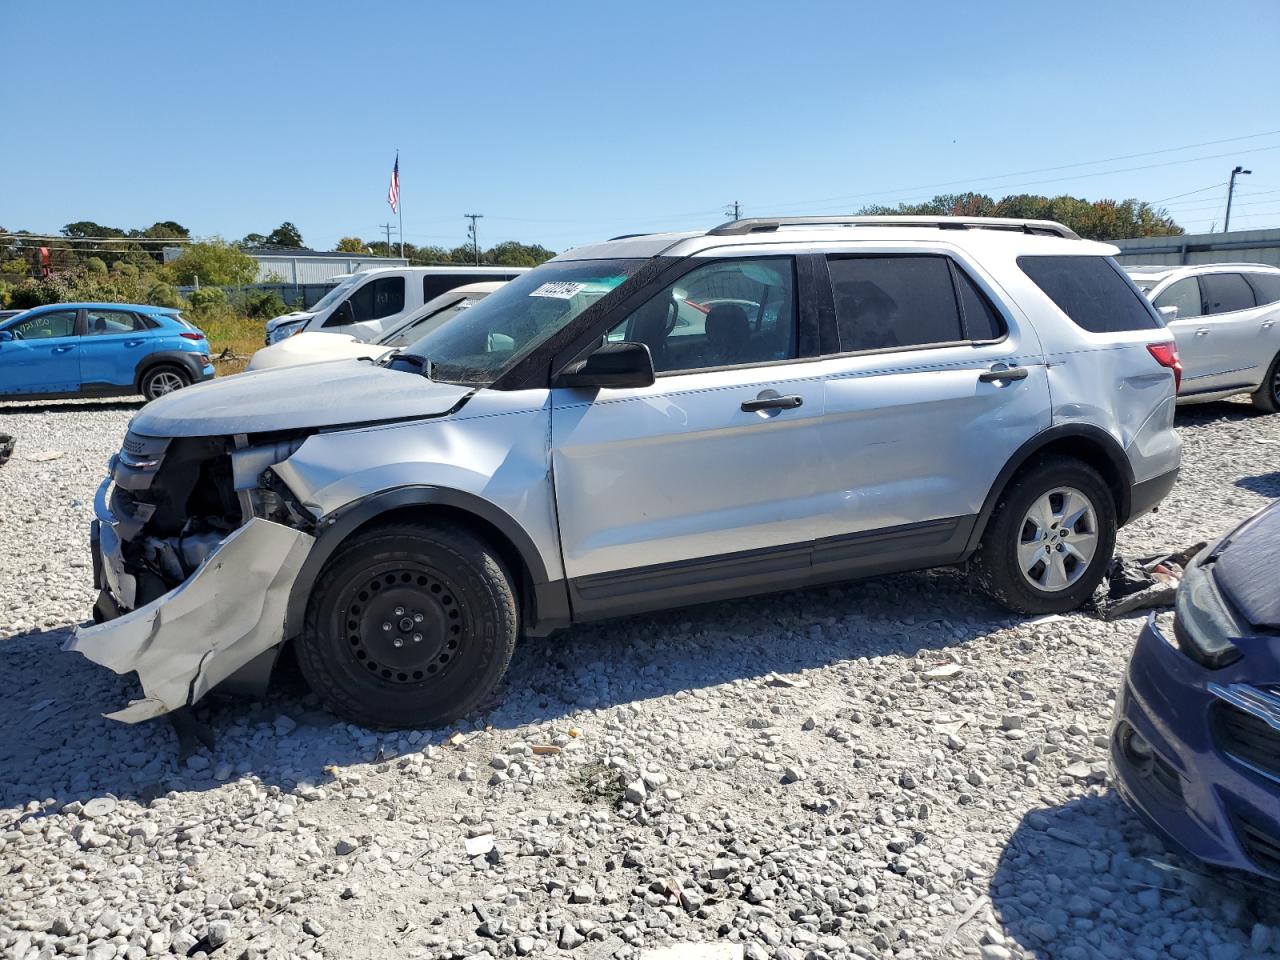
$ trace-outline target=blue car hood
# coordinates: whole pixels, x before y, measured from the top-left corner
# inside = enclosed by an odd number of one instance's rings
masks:
[[[414,372],[390,370],[365,360],[339,360],[243,373],[184,388],[151,401],[134,417],[129,428],[136,434],[153,437],[225,436],[240,433],[257,433],[447,415],[473,391],[470,387],[434,382]]]
[[[1280,555],[1280,502],[1276,502],[1250,518],[1215,547],[1214,577],[1218,587],[1254,628],[1280,630]]]

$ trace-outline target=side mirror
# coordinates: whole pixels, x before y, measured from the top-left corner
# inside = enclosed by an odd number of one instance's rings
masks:
[[[9,330],[0,330],[0,343],[12,341],[15,339],[13,332]]]
[[[555,382],[555,386],[572,387],[628,388],[652,386],[655,381],[655,373],[649,347],[642,343],[621,341],[604,343],[585,359],[572,364],[560,373]]]
[[[1178,309],[1176,305],[1166,305],[1157,308],[1159,312],[1166,321],[1176,319],[1178,315]]]

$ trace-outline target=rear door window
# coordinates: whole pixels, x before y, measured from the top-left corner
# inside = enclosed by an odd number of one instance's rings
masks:
[[[1067,255],[1029,256],[1018,257],[1019,268],[1079,327],[1092,333],[1110,333],[1158,328],[1162,324],[1153,314],[1142,294],[1130,283],[1109,257]]]
[[[840,351],[851,352],[953,343],[966,340],[948,258],[936,255],[828,257],[828,265],[835,305]]]
[[[1234,312],[1255,307],[1255,300],[1252,289],[1241,274],[1223,274],[1213,273],[1202,275],[1200,279],[1204,295],[1205,312],[1210,315]]]
[[[955,271],[963,314],[966,336],[973,341],[988,341],[1000,339],[1005,333],[1004,324],[1000,316],[987,298],[974,282],[963,270],[956,266]]]
[[[1273,274],[1253,273],[1246,276],[1253,288],[1258,306],[1280,302],[1280,274]]]
[[[1179,280],[1172,284],[1159,295],[1154,302],[1157,308],[1172,306],[1177,308],[1176,318],[1193,318],[1202,315],[1201,293],[1197,279],[1192,277]]]
[[[130,333],[147,329],[145,322],[134,313],[116,310],[88,310],[86,316],[85,334],[91,336]]]

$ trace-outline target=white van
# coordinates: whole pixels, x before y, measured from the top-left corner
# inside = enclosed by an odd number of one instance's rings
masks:
[[[267,322],[265,343],[270,345],[303,330],[345,334],[367,342],[375,341],[436,297],[456,287],[477,282],[510,280],[527,271],[528,267],[482,266],[449,266],[445,267],[396,267],[371,269],[341,278],[338,284],[310,309],[285,314]]]

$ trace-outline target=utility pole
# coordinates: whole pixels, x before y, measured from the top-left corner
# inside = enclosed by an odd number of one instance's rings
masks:
[[[726,215],[731,216],[734,221],[741,219],[741,207],[739,201],[734,200],[732,204],[726,207]]]
[[[480,257],[478,245],[477,220],[484,216],[481,214],[464,214],[464,218],[470,219],[471,223],[468,229],[468,234],[472,242],[473,248],[473,254],[476,266],[480,264]]]
[[[386,256],[391,257],[391,233],[393,228],[392,224],[387,223],[379,226],[379,229],[383,230],[386,236]]]
[[[1227,233],[1229,229],[1232,201],[1235,183],[1237,175],[1249,175],[1253,171],[1244,169],[1242,166],[1238,165],[1231,171],[1223,233]]]

